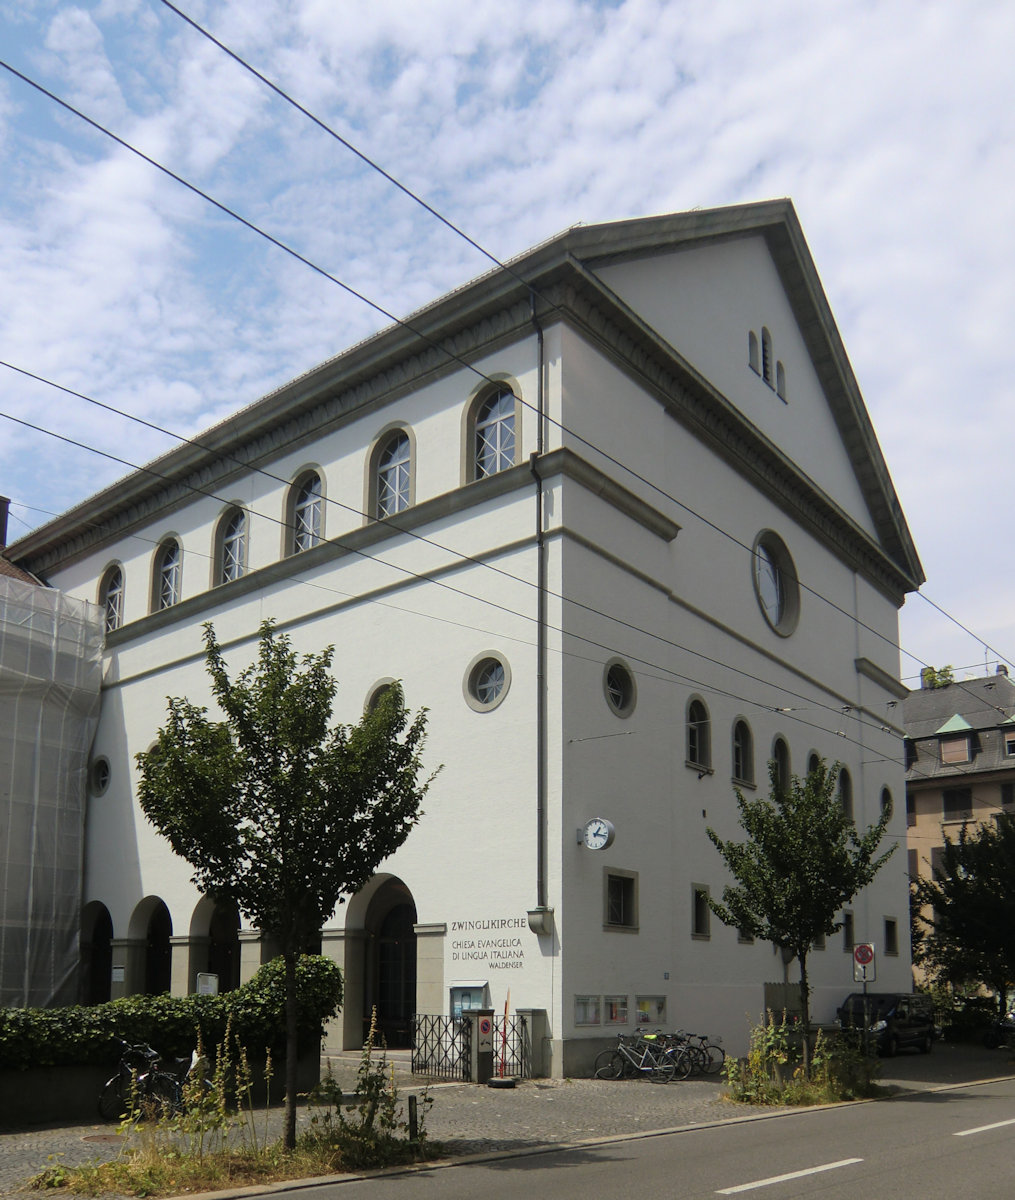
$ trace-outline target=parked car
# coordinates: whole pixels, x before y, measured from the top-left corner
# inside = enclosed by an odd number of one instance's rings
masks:
[[[892,1056],[901,1048],[915,1047],[922,1053],[929,1053],[936,1035],[935,1015],[932,1001],[929,996],[919,993],[891,993],[870,992],[850,994],[836,1012],[841,1029],[866,1030],[872,1044],[881,1055]]]

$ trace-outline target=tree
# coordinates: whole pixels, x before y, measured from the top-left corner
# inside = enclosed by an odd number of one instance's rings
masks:
[[[953,984],[986,983],[997,995],[1000,1018],[1006,1013],[1009,992],[1015,977],[1015,817],[1001,813],[994,822],[969,829],[964,823],[955,842],[945,835],[942,855],[930,878],[913,880],[914,923],[920,934],[914,958],[940,981]]]
[[[953,667],[949,664],[938,669],[931,666],[924,667],[921,672],[921,684],[928,689],[938,689],[946,686],[954,682]]]
[[[885,811],[878,822],[860,835],[836,794],[841,765],[818,763],[803,780],[793,775],[786,789],[781,788],[775,761],[769,763],[770,797],[748,800],[736,790],[740,826],[749,837],[747,842],[723,841],[710,827],[707,832],[736,882],[724,887],[721,903],[710,899],[710,906],[722,922],[792,953],[799,962],[805,1072],[809,1067],[810,1024],[807,955],[817,939],[834,934],[843,924],[835,915],[870,882],[895,850],[895,845],[875,858],[890,815]]]
[[[336,906],[366,883],[380,862],[402,844],[421,815],[420,803],[433,777],[420,782],[426,717],[423,709],[410,721],[399,686],[391,685],[356,726],[332,723],[332,707],[337,685],[330,672],[334,648],[298,659],[287,638],[268,621],[261,625],[258,659],[232,681],[211,624],[204,625],[207,672],[224,721],[210,721],[206,710],[178,697],[168,699],[168,720],[151,749],[137,756],[141,777],[137,794],[144,814],[194,870],[194,885],[215,900],[232,900],[244,916],[280,946],[286,973],[286,1147],[294,1147],[297,1047],[296,961],[313,944]]]

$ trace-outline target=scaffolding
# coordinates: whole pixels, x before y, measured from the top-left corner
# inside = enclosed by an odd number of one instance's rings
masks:
[[[47,1006],[77,1002],[85,805],[88,755],[98,718],[102,669],[103,626],[99,607],[47,588],[0,575],[0,1007]]]

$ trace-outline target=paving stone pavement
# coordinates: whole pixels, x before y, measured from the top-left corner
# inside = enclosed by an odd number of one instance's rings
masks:
[[[428,1090],[434,1101],[425,1120],[429,1136],[446,1144],[453,1155],[504,1151],[570,1143],[712,1123],[785,1111],[733,1104],[721,1099],[722,1079],[695,1079],[658,1086],[642,1081],[544,1080],[523,1081],[512,1089],[439,1082]],[[110,1160],[124,1145],[114,1126],[97,1124],[81,1126],[52,1125],[0,1130],[0,1195],[25,1200],[40,1195],[26,1190],[27,1180],[53,1162],[74,1165]],[[925,1089],[1013,1075],[1015,1071],[1005,1055],[975,1047],[939,1045],[930,1056],[904,1055],[883,1064],[883,1081],[904,1089]],[[401,1097],[423,1091],[401,1060],[393,1063]],[[356,1058],[349,1057],[332,1064],[340,1084],[351,1091],[355,1079]],[[281,1130],[281,1109],[270,1111],[270,1128],[276,1135]],[[307,1120],[307,1110],[300,1108],[300,1120]]]

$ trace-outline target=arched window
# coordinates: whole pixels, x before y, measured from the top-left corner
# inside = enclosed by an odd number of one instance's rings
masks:
[[[771,335],[767,327],[763,327],[761,337],[762,367],[761,373],[764,380],[769,386],[772,386],[773,380],[773,366],[772,343]]]
[[[786,375],[784,366],[781,361],[776,361],[776,390],[779,397],[785,401],[787,397],[786,394]]]
[[[808,773],[811,773],[819,769],[821,765],[821,759],[817,752],[812,751],[808,758]]]
[[[777,736],[773,744],[772,753],[772,761],[774,765],[774,784],[778,792],[782,794],[788,791],[790,784],[791,768],[789,746],[783,737]]]
[[[753,739],[750,728],[745,720],[740,719],[734,723],[732,740],[733,778],[742,782],[754,783]]]
[[[321,477],[315,472],[309,472],[296,481],[291,490],[291,510],[287,515],[287,525],[291,532],[291,538],[287,553],[299,553],[315,546],[321,541],[323,498]]]
[[[171,538],[164,542],[156,552],[153,576],[153,586],[152,607],[153,611],[164,610],[178,603],[181,597],[182,553],[179,543]]]
[[[891,791],[887,787],[883,787],[880,796],[880,808],[882,814],[887,813],[890,817],[893,812],[893,801]]]
[[[756,373],[761,374],[758,337],[752,329],[749,333],[749,365]]]
[[[692,699],[687,708],[686,731],[687,760],[690,765],[706,770],[711,768],[709,717],[707,709],[701,700]]]
[[[384,444],[378,456],[376,489],[377,501],[377,516],[382,519],[407,509],[411,502],[411,444],[408,434],[402,429],[392,434]]]
[[[240,509],[234,509],[224,515],[220,523],[220,543],[216,557],[217,567],[217,576],[216,583],[226,583],[240,578],[246,570],[247,531],[246,514]]]
[[[847,769],[843,766],[839,772],[838,785],[838,798],[844,814],[848,820],[853,820],[853,794],[851,778]]]
[[[107,569],[100,587],[99,602],[104,611],[105,632],[109,633],[120,627],[123,622],[124,580],[122,569],[116,564]]]
[[[501,386],[479,403],[475,413],[473,449],[473,478],[478,479],[493,475],[514,465],[516,456],[517,426],[517,398],[507,386]]]

